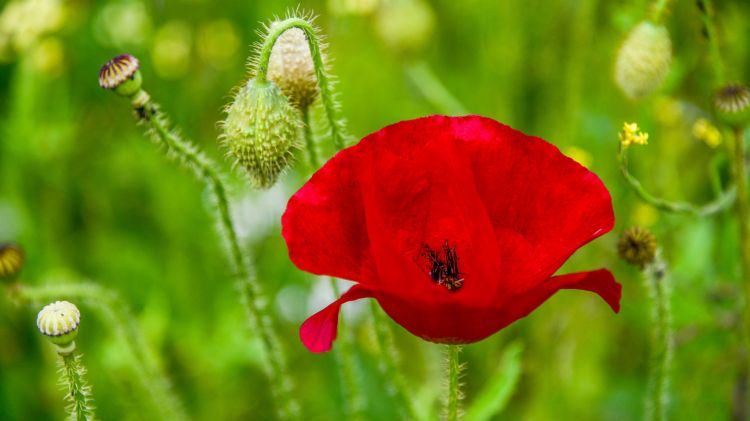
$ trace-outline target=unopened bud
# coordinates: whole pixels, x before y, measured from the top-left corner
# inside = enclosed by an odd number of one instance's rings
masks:
[[[670,68],[672,52],[672,47],[668,31],[664,26],[645,21],[632,29],[620,48],[616,61],[615,72],[615,78],[618,85],[627,96],[634,99],[643,97],[650,94],[659,87],[665,78]]]
[[[289,99],[292,104],[301,109],[307,108],[318,96],[318,86],[313,62],[305,32],[298,28],[290,28],[280,35],[273,46],[268,67],[268,78],[274,82]]]
[[[124,54],[113,58],[102,66],[99,73],[99,85],[105,89],[113,90],[121,96],[130,97],[138,93],[141,89],[142,78],[139,69],[139,63],[136,58],[128,54]]]
[[[275,84],[270,82],[261,82],[251,79],[239,90],[227,111],[227,116],[223,123],[222,143],[226,146],[239,165],[246,169],[254,186],[261,188],[269,188],[275,183],[279,176],[289,165],[295,148],[299,146],[299,139],[301,124],[298,111],[292,107],[286,98]]]
[[[718,118],[725,123],[733,127],[741,127],[747,124],[750,119],[750,90],[747,86],[740,84],[732,84],[719,89],[714,96],[714,107]]]
[[[648,264],[654,261],[656,254],[657,242],[655,236],[649,230],[637,226],[626,229],[621,235],[617,246],[619,256],[625,261],[642,269]]]
[[[39,312],[36,323],[40,332],[47,337],[53,343],[59,346],[59,348],[67,353],[72,352],[75,346],[74,341],[78,333],[78,329],[80,322],[80,313],[77,307],[72,303],[65,301],[56,301],[46,306]]]
[[[0,244],[0,279],[12,279],[16,277],[23,267],[24,261],[24,255],[22,250],[18,245],[11,243]]]

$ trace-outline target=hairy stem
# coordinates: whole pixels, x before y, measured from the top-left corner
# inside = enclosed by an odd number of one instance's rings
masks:
[[[154,140],[163,145],[183,163],[195,172],[196,176],[206,183],[214,199],[222,232],[227,240],[230,259],[235,271],[242,302],[251,324],[259,334],[265,353],[265,367],[272,386],[272,391],[279,407],[279,415],[285,419],[295,419],[299,417],[299,407],[292,395],[291,380],[286,371],[286,362],[278,339],[262,302],[259,283],[256,278],[255,269],[250,260],[244,257],[230,212],[225,188],[214,163],[206,157],[192,144],[170,129],[166,117],[152,101],[148,98],[145,103],[133,102],[142,123],[148,127]]]
[[[734,201],[737,194],[737,189],[733,185],[720,194],[717,198],[712,201],[702,205],[696,205],[691,203],[670,201],[665,199],[654,196],[645,190],[640,181],[629,172],[625,150],[627,149],[620,143],[618,143],[617,157],[621,172],[624,177],[630,186],[641,199],[660,210],[673,213],[681,213],[696,216],[705,216],[717,213],[729,207]]]
[[[748,358],[750,354],[750,224],[748,220],[750,216],[750,203],[747,190],[747,180],[746,155],[744,135],[744,129],[734,129],[734,152],[733,156],[734,164],[734,176],[738,191],[737,196],[736,210],[739,227],[740,247],[740,261],[743,278],[742,282],[744,295],[743,321],[740,327],[740,335],[742,346],[740,352],[739,380],[743,383],[737,385],[738,394],[735,411],[745,419],[748,414],[748,398],[747,394],[748,388],[747,382],[750,369],[750,362]]]
[[[66,391],[66,399],[68,403],[67,409],[68,413],[68,420],[73,421],[91,421],[95,419],[92,395],[90,386],[86,383],[85,376],[86,371],[82,363],[80,353],[75,350],[69,353],[58,353],[58,365],[60,369],[60,382]]]
[[[63,298],[83,303],[91,308],[113,334],[124,342],[133,358],[133,374],[144,391],[143,395],[148,397],[153,411],[162,420],[186,420],[187,416],[182,404],[172,390],[171,384],[157,361],[156,357],[147,344],[126,304],[118,294],[93,283],[84,283],[29,286],[19,284],[9,292],[22,302],[41,303]]]
[[[312,131],[311,126],[310,110],[306,106],[302,111],[304,130],[305,145],[308,153],[308,159],[311,167],[313,171],[317,170],[320,166],[320,159],[319,154],[317,150]]]
[[[459,404],[461,399],[460,380],[461,365],[459,361],[459,354],[461,350],[461,345],[446,345],[448,356],[447,366],[448,386],[446,406],[447,420],[450,421],[457,421],[459,418]]]
[[[669,374],[673,350],[673,337],[671,317],[671,287],[666,271],[666,266],[658,254],[655,260],[644,269],[644,280],[646,288],[652,301],[652,323],[650,359],[648,385],[648,393],[645,420],[662,421],[667,420],[667,408],[669,397]]]
[[[426,62],[421,61],[405,64],[404,69],[407,76],[411,82],[419,91],[426,101],[442,114],[455,115],[464,115],[469,113],[461,102],[445,87]]]
[[[267,82],[268,65],[273,47],[280,35],[288,29],[299,28],[305,33],[311,55],[320,92],[321,100],[326,113],[326,117],[333,143],[337,149],[342,149],[346,143],[346,135],[343,124],[338,117],[338,106],[335,100],[332,88],[331,78],[326,70],[322,57],[317,32],[310,22],[301,18],[289,18],[279,22],[271,27],[261,47],[256,72],[256,80],[260,82]]]

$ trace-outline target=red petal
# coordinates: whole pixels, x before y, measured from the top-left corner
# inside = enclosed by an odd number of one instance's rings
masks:
[[[593,271],[572,273],[564,275],[555,276],[548,279],[544,285],[554,292],[561,289],[573,289],[589,291],[598,294],[612,309],[615,313],[619,313],[620,307],[621,291],[622,287],[614,278],[610,271],[606,269],[601,269]]]
[[[338,299],[326,307],[310,317],[301,325],[299,333],[302,342],[310,351],[316,353],[329,351],[332,346],[332,342],[337,338],[337,331],[338,319],[341,305],[347,302],[373,296],[370,290],[358,284],[352,287]]]

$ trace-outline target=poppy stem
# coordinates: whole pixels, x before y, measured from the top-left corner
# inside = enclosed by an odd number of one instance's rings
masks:
[[[169,128],[168,119],[146,92],[142,91],[133,97],[133,105],[141,123],[149,127],[149,133],[156,142],[166,147],[168,153],[175,156],[207,184],[217,210],[220,227],[228,244],[230,260],[234,267],[241,299],[252,328],[259,333],[264,350],[266,373],[272,385],[272,392],[278,404],[279,416],[283,419],[299,419],[299,406],[292,394],[292,383],[286,371],[286,363],[280,344],[261,298],[261,291],[252,262],[243,255],[230,211],[225,187],[214,162],[209,159],[193,144],[183,139],[176,131]]]
[[[8,290],[9,295],[23,303],[40,303],[63,298],[83,303],[91,308],[114,336],[124,341],[133,362],[131,373],[143,391],[142,396],[149,400],[148,407],[152,412],[140,414],[147,418],[154,414],[156,419],[171,420],[187,420],[187,415],[181,402],[174,393],[171,383],[163,371],[154,354],[146,342],[126,304],[116,292],[102,287],[94,283],[85,282],[35,286],[17,284]]]
[[[694,216],[707,216],[721,211],[729,207],[735,200],[737,194],[737,190],[733,184],[725,190],[712,201],[701,205],[697,205],[686,202],[676,202],[657,197],[646,191],[639,180],[629,172],[628,167],[626,152],[627,147],[623,146],[622,142],[618,142],[617,157],[621,173],[635,193],[645,202],[663,211],[673,213],[688,214]]]
[[[462,397],[460,389],[460,374],[462,370],[462,366],[459,361],[459,354],[461,351],[461,345],[447,345],[448,359],[447,363],[448,365],[448,391],[446,407],[448,421],[457,421],[460,415],[459,404]]]
[[[82,362],[81,354],[75,349],[71,352],[62,352],[58,346],[58,364],[60,375],[60,382],[66,392],[65,398],[68,403],[67,410],[69,415],[68,419],[74,421],[89,421],[95,419],[95,414],[91,389],[85,379],[86,370]]]
[[[669,374],[673,351],[673,339],[671,309],[671,287],[669,278],[666,272],[666,265],[658,251],[654,260],[645,267],[643,272],[645,286],[652,301],[652,327],[648,387],[645,420],[663,421],[667,419],[667,409],[669,397]]]
[[[305,107],[302,111],[302,117],[303,117],[305,145],[307,147],[309,164],[313,171],[316,171],[320,166],[320,161],[319,154],[317,150],[312,131],[311,124],[310,111],[309,107]]]
[[[273,47],[279,37],[287,30],[293,28],[299,28],[305,33],[313,63],[321,97],[321,101],[326,113],[326,117],[333,143],[337,149],[341,149],[345,146],[347,136],[342,122],[338,117],[339,107],[332,89],[331,77],[328,72],[322,58],[320,47],[319,36],[316,29],[308,20],[297,17],[293,17],[278,22],[271,26],[260,48],[256,69],[256,80],[263,83],[267,81],[267,75],[270,58]]]

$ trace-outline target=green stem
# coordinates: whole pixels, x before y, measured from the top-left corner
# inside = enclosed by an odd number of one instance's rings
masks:
[[[459,403],[461,398],[460,385],[460,376],[461,366],[459,360],[459,354],[461,350],[461,345],[446,345],[448,354],[448,392],[446,409],[447,411],[447,421],[457,421],[459,418]]]
[[[21,302],[36,303],[43,303],[62,298],[83,303],[91,308],[114,335],[124,341],[133,357],[133,374],[149,399],[153,410],[164,420],[186,420],[187,416],[181,403],[174,394],[170,382],[162,370],[154,354],[148,346],[127,306],[118,294],[93,283],[77,283],[36,286],[30,286],[19,284],[8,292]]]
[[[386,389],[392,398],[396,399],[399,411],[402,418],[410,420],[418,420],[422,419],[413,406],[409,397],[413,394],[407,386],[404,376],[398,366],[398,357],[391,330],[388,326],[389,321],[380,308],[379,309],[377,303],[374,299],[370,300],[374,329],[382,360],[378,366],[383,378],[390,383]]]
[[[748,358],[750,354],[750,220],[750,203],[747,190],[747,171],[745,142],[743,129],[734,129],[734,152],[733,156],[734,164],[734,175],[738,190],[736,208],[739,227],[740,247],[740,259],[742,274],[742,281],[744,296],[743,322],[740,326],[740,335],[742,347],[740,353],[739,379],[743,384],[738,384],[738,389],[744,392],[739,401],[736,410],[747,415],[747,382],[750,365]]]
[[[320,163],[319,154],[317,150],[312,132],[311,125],[310,111],[308,107],[305,107],[302,111],[304,129],[305,145],[307,149],[308,153],[308,159],[311,167],[314,172],[320,167]]]
[[[618,143],[617,157],[621,172],[624,177],[630,186],[642,200],[661,210],[673,213],[678,213],[687,214],[695,216],[705,216],[720,212],[730,206],[734,201],[737,194],[737,189],[733,186],[730,187],[712,201],[702,205],[697,205],[685,202],[676,202],[656,197],[645,190],[639,180],[629,172],[625,150],[628,149],[620,143]]]
[[[58,364],[60,368],[61,382],[65,387],[66,391],[66,399],[69,403],[67,410],[69,415],[68,419],[72,421],[90,421],[95,419],[91,389],[88,385],[85,379],[85,369],[82,363],[80,353],[75,350],[69,353],[58,353],[59,357]]]
[[[432,105],[439,113],[450,115],[464,115],[469,114],[465,106],[445,87],[426,62],[421,61],[405,64],[404,69],[408,78],[419,91],[428,103]]]
[[[230,258],[235,270],[242,302],[252,327],[257,328],[265,353],[265,367],[272,386],[272,391],[279,405],[279,415],[285,419],[295,419],[299,417],[299,407],[292,395],[291,380],[286,371],[286,365],[279,341],[262,303],[259,283],[256,278],[255,269],[250,260],[244,257],[234,226],[230,212],[225,188],[214,163],[206,157],[192,144],[183,139],[168,127],[167,119],[155,104],[148,98],[145,103],[133,102],[142,122],[151,129],[154,139],[162,144],[192,170],[207,184],[214,197],[221,229],[227,240]]]
[[[668,12],[669,7],[672,0],[657,0],[652,4],[651,19],[653,22],[658,24],[662,24],[664,19],[665,19]]]
[[[645,420],[662,421],[667,420],[667,407],[669,392],[669,375],[673,350],[673,337],[671,317],[671,287],[666,272],[666,266],[657,252],[655,260],[644,269],[644,282],[652,301],[652,327],[650,359],[648,386],[648,399]]]
[[[703,25],[709,46],[710,61],[713,67],[716,87],[722,86],[725,82],[725,71],[724,64],[719,46],[719,41],[714,19],[715,15],[712,0],[697,0],[696,3],[700,11]]]
[[[280,35],[288,29],[298,28],[305,32],[315,71],[320,91],[321,98],[326,114],[327,121],[334,146],[338,149],[342,149],[345,145],[346,133],[342,123],[338,117],[338,107],[332,89],[331,77],[326,70],[322,57],[316,29],[307,20],[300,18],[288,18],[272,26],[269,31],[260,50],[256,73],[256,80],[260,82],[267,82],[268,65],[273,47]]]

